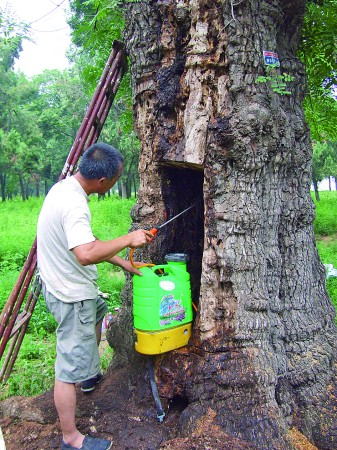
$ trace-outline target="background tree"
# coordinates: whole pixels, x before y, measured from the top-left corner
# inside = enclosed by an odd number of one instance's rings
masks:
[[[112,42],[117,39],[121,39],[124,22],[122,6],[123,2],[117,1],[103,1],[91,0],[84,2],[76,0],[70,2],[72,14],[69,23],[72,29],[72,41],[75,46],[72,56],[73,60],[80,69],[83,82],[87,89],[87,94],[91,96],[104,67],[110,51]],[[129,198],[132,191],[136,192],[139,182],[138,171],[139,149],[139,143],[133,129],[132,95],[130,83],[130,73],[126,73],[123,79],[102,132],[101,139],[109,142],[121,151],[126,161],[126,165],[123,175],[118,184],[120,194]]]
[[[6,3],[5,7],[0,7],[0,47],[3,66],[7,71],[13,67],[15,58],[18,58],[19,54],[22,49],[22,40],[29,39],[28,34],[29,26],[23,22],[18,20],[12,10],[10,3]]]
[[[10,67],[7,71],[7,76],[3,78],[3,83],[1,87],[4,99],[4,107],[2,111],[1,128],[3,135],[2,141],[3,145],[1,149],[3,163],[0,168],[2,184],[2,199],[5,200],[6,183],[9,175],[17,179],[19,183],[22,198],[26,199],[28,194],[26,188],[27,181],[39,167],[38,163],[41,140],[41,134],[36,121],[36,116],[24,106],[31,103],[33,94],[32,85],[23,75],[16,75]]]
[[[313,171],[312,169],[313,184],[314,186],[316,199],[319,200],[318,183],[327,177],[329,180],[329,187],[331,191],[331,178],[335,180],[335,189],[337,189],[336,179],[337,169],[337,144],[330,142],[314,142],[313,149]]]
[[[6,134],[9,130],[10,126],[10,121],[12,108],[11,107],[12,99],[10,93],[11,89],[15,84],[15,77],[12,70],[15,57],[17,57],[21,48],[21,44],[24,26],[18,26],[10,9],[9,10],[6,5],[6,9],[0,8],[0,52],[1,56],[0,67],[0,124],[1,136],[0,159],[0,170],[1,190],[2,200],[4,201],[6,197],[5,193],[7,178],[7,172],[10,166],[9,156],[6,151]]]
[[[11,164],[10,163],[10,158],[7,145],[8,135],[0,128],[0,175],[1,191],[1,195],[2,201],[6,201],[6,186]]]
[[[307,2],[302,35],[299,51],[300,58],[305,63],[308,80],[308,86],[304,101],[304,108],[307,120],[310,126],[312,139],[318,142],[328,140],[333,141],[337,141],[337,101],[334,92],[334,86],[337,86],[337,38],[336,34],[337,24],[337,19],[336,12],[337,4],[336,0],[324,0],[319,2],[313,1]]]
[[[48,191],[48,186],[57,180],[75,137],[89,101],[84,89],[83,81],[75,67],[66,71],[46,71],[28,80],[23,73],[14,72],[14,60],[19,57],[22,39],[28,36],[29,29],[20,23],[17,25],[10,10],[0,11],[1,15],[0,38],[0,44],[2,57],[0,63],[0,124],[1,136],[0,163],[1,197],[3,201],[9,196],[20,193],[23,200],[33,193],[39,196],[41,180],[44,180],[45,187],[44,192]]]
[[[319,200],[318,181],[322,181],[326,177],[331,177],[330,172],[327,167],[323,170],[325,158],[326,141],[337,141],[337,99],[336,94],[337,78],[337,39],[336,35],[337,19],[336,12],[337,4],[335,0],[327,0],[318,2],[311,1],[307,3],[302,36],[299,52],[300,58],[305,62],[308,79],[308,86],[304,102],[304,108],[307,120],[309,124],[312,138],[315,142],[314,146],[312,179],[315,191],[316,199]],[[332,153],[329,157],[331,167],[337,164],[336,153]],[[325,171],[330,175],[324,175]]]
[[[329,190],[333,189],[332,188],[331,180],[335,180],[335,189],[337,189],[336,179],[337,177],[337,144],[335,141],[334,143],[328,142],[326,146],[325,158],[324,163],[323,171],[325,175],[325,177],[329,179]]]
[[[324,156],[326,145],[326,143],[320,144],[322,143],[313,143],[313,159],[312,178],[315,194],[316,200],[318,201],[320,200],[318,187],[318,183],[322,181],[325,177],[323,168],[324,166],[324,162],[325,156]]]
[[[48,185],[55,183],[59,176],[67,156],[73,143],[80,124],[85,114],[86,109],[90,99],[86,93],[83,83],[76,66],[71,69],[63,71],[53,70],[51,71],[47,70],[33,78],[38,94],[34,102],[31,107],[38,117],[37,121],[40,129],[43,135],[44,145],[42,150],[43,168],[43,175],[45,182],[45,190],[48,191]]]
[[[40,139],[41,135],[36,124],[36,117],[27,109],[22,106],[31,102],[34,95],[34,88],[22,74],[17,75],[13,69],[15,60],[22,49],[21,44],[23,39],[28,39],[28,27],[22,23],[17,21],[10,8],[6,6],[6,9],[0,9],[0,47],[1,51],[0,72],[0,86],[1,91],[0,104],[0,126],[2,131],[1,164],[0,171],[2,194],[2,201],[6,199],[7,181],[12,178],[12,189],[7,192],[10,196],[16,190],[13,181],[16,177],[19,182],[21,196],[24,201],[29,194],[27,182],[39,169],[38,159]]]

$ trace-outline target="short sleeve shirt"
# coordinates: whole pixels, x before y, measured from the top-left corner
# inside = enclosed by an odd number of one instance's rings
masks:
[[[75,177],[68,177],[53,186],[46,197],[39,216],[37,228],[37,260],[39,273],[47,288],[55,297],[65,302],[75,302],[87,299],[93,299],[97,297],[97,269],[95,265],[82,266],[71,251],[74,247],[92,242],[95,240],[91,227],[91,214],[88,204],[89,198]]]

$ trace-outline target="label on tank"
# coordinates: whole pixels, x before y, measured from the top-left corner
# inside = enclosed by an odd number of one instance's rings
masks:
[[[171,281],[165,280],[164,281],[160,281],[159,285],[161,289],[165,290],[166,291],[171,291],[175,289],[175,283]]]
[[[186,313],[186,309],[183,307],[181,299],[175,299],[173,295],[167,295],[162,298],[160,305],[160,326],[165,326],[170,324],[175,321],[181,322],[185,319]]]

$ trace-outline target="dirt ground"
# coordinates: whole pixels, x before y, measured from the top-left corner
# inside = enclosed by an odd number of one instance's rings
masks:
[[[254,449],[247,444],[234,438],[229,437],[213,424],[212,411],[200,425],[196,434],[189,437],[182,437],[179,428],[179,417],[184,405],[176,404],[165,405],[166,415],[165,420],[161,423],[157,420],[155,405],[151,391],[147,372],[141,373],[131,373],[124,368],[106,372],[103,380],[91,394],[84,394],[77,387],[77,409],[78,427],[84,434],[110,439],[113,443],[113,449],[124,450],[129,449],[146,450],[162,449],[171,450],[214,449],[235,450]],[[1,402],[1,425],[7,450],[41,450],[60,449],[61,437],[57,416],[53,401],[53,394],[51,390],[43,394],[32,398],[13,397]]]
[[[102,381],[91,394],[83,394],[77,386],[77,424],[82,433],[112,440],[114,450],[239,450],[259,450],[258,448],[223,432],[216,422],[216,412],[210,409],[195,425],[195,432],[189,437],[181,428],[179,418],[187,405],[176,399],[169,401],[161,399],[166,416],[163,422],[159,422],[151,390],[147,369],[139,369],[139,365],[118,369],[108,369]],[[61,434],[52,391],[33,397],[13,397],[0,402],[0,423],[7,450],[49,450],[61,448]],[[319,450],[293,427],[289,432],[288,438],[294,450]],[[101,356],[107,349],[108,345],[107,341],[102,341],[100,348]],[[0,450],[4,449],[0,438]]]

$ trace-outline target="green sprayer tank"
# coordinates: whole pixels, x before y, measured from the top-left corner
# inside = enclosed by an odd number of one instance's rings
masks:
[[[137,352],[150,355],[163,353],[187,345],[191,332],[191,323],[193,319],[190,276],[186,269],[187,255],[180,253],[173,253],[165,256],[166,264],[158,265],[139,269],[144,276],[133,276],[133,308],[134,326],[137,339],[135,346]]]

